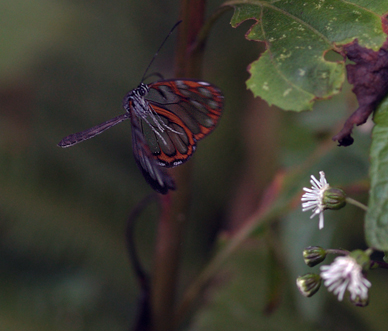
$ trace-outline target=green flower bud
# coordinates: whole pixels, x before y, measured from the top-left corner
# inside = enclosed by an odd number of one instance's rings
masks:
[[[368,271],[370,268],[371,263],[369,254],[362,250],[354,250],[348,255],[351,257],[361,266],[363,271]]]
[[[346,195],[342,189],[336,188],[331,187],[324,191],[323,196],[322,202],[325,207],[325,209],[337,210],[343,208],[346,204]]]
[[[306,297],[310,297],[314,295],[319,289],[321,284],[321,278],[318,274],[309,273],[302,276],[299,276],[296,281],[296,284],[301,294]]]
[[[303,251],[303,255],[304,261],[309,267],[312,267],[320,263],[325,260],[326,255],[326,251],[322,247],[316,246],[309,246]]]

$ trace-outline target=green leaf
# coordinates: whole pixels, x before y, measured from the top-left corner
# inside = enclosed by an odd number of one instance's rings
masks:
[[[339,92],[345,79],[345,65],[343,60],[336,62],[329,62],[324,55],[331,50],[341,52],[340,45],[346,44],[357,38],[361,45],[376,50],[380,48],[386,38],[381,25],[381,16],[388,7],[388,1],[381,1],[372,4],[367,1],[340,1],[336,0],[318,1],[230,1],[224,4],[233,7],[235,11],[231,21],[234,28],[246,20],[253,19],[257,21],[247,33],[246,38],[250,40],[266,42],[266,50],[259,59],[250,65],[249,70],[251,76],[247,83],[248,88],[252,90],[255,96],[259,96],[268,102],[287,110],[299,111],[312,109],[313,104],[316,99],[327,98]]]
[[[370,176],[371,184],[369,201],[365,224],[366,238],[368,245],[377,249],[384,251],[388,251],[388,184],[387,180],[388,176],[388,97],[378,107],[374,118],[375,126],[373,130],[373,139],[370,151],[370,159],[371,163],[370,170]]]

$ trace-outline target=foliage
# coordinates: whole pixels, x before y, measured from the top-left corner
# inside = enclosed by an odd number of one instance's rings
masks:
[[[183,251],[177,305],[179,309],[188,288],[210,270],[205,292],[199,291],[188,315],[181,316],[187,330],[266,330],[270,329],[337,330],[382,330],[387,322],[382,310],[387,304],[385,274],[371,271],[367,277],[372,283],[370,305],[363,310],[346,303],[339,303],[321,290],[311,299],[302,298],[295,288],[295,277],[307,271],[301,251],[308,246],[364,248],[364,214],[351,205],[339,211],[325,211],[325,229],[318,231],[317,222],[301,212],[300,197],[310,175],[324,169],[330,183],[341,186],[347,194],[369,204],[365,222],[367,245],[387,251],[386,190],[386,99],[377,109],[371,143],[371,121],[354,131],[355,143],[349,147],[337,147],[331,138],[356,106],[355,98],[346,82],[343,46],[356,38],[361,46],[377,51],[386,39],[381,21],[388,7],[388,1],[251,1],[227,1],[222,8],[233,8],[232,29],[227,25],[231,17],[225,14],[212,26],[203,63],[204,78],[220,87],[226,97],[226,109],[215,132],[201,143],[192,160],[192,196]],[[0,62],[0,228],[1,304],[0,330],[126,330],[135,324],[139,307],[139,289],[129,262],[124,233],[128,215],[149,191],[132,157],[129,125],[122,124],[96,138],[65,151],[55,145],[67,134],[85,129],[121,113],[121,98],[138,83],[150,59],[178,16],[176,2],[134,2],[124,0],[88,2],[37,0],[31,8],[26,2],[6,0],[0,4],[1,37],[4,42]],[[152,271],[156,225],[160,209],[152,204],[137,221],[135,236],[139,256],[147,272]],[[151,68],[167,78],[173,76],[174,39],[170,38]],[[283,112],[252,97],[252,93],[269,103],[294,112]],[[240,230],[246,228],[245,241],[235,242]],[[267,48],[258,56],[258,41],[262,41]],[[210,8],[215,9],[220,2],[209,1]],[[216,259],[216,268],[209,268]],[[333,58],[334,51],[342,54]]]

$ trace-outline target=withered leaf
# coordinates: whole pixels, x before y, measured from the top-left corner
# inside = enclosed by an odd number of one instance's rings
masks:
[[[347,119],[341,131],[333,137],[333,141],[338,141],[339,146],[348,146],[352,144],[354,140],[351,135],[354,125],[360,125],[365,123],[370,114],[374,111],[381,101],[388,94],[388,59],[387,42],[377,52],[363,47],[358,44],[357,40],[343,47],[345,53],[348,59],[356,63],[346,65],[348,82],[354,85],[352,90],[356,95],[359,105],[355,112]]]

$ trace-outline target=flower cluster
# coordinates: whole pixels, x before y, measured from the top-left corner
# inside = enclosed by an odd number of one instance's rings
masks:
[[[297,283],[298,289],[304,296],[309,297],[315,294],[318,290],[322,282],[327,288],[331,292],[337,296],[339,301],[343,300],[346,290],[350,295],[350,299],[356,306],[366,306],[368,303],[368,291],[371,286],[370,282],[365,276],[365,272],[370,269],[371,263],[370,258],[371,250],[364,251],[356,250],[350,253],[342,250],[326,250],[318,246],[309,246],[304,250],[303,255],[304,261],[308,266],[312,267],[324,261],[328,253],[337,253],[346,255],[344,256],[338,256],[331,264],[319,267],[321,271],[320,275],[310,273],[297,278]],[[324,172],[320,170],[320,181],[311,175],[311,188],[302,188],[305,192],[301,198],[303,211],[313,210],[310,219],[319,214],[319,229],[324,228],[324,219],[323,212],[327,209],[339,209],[345,206],[346,202],[346,195],[340,188],[332,188],[327,181]],[[348,198],[351,203],[355,203],[353,199]]]
[[[320,287],[322,281],[329,291],[336,295],[337,295],[339,301],[343,300],[346,289],[350,294],[350,300],[355,304],[359,306],[365,306],[368,302],[368,290],[371,284],[365,277],[364,272],[369,268],[370,264],[369,256],[364,251],[357,250],[345,256],[340,256],[335,259],[333,263],[329,265],[321,266],[321,271],[320,275],[309,273],[297,278],[297,285],[299,290],[304,296],[309,297],[315,294]]]

